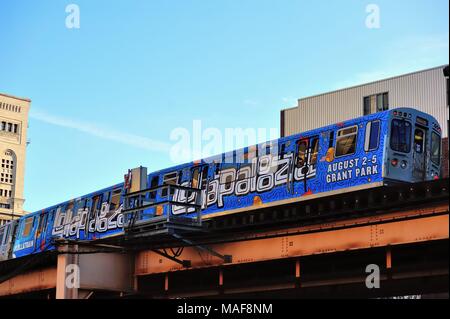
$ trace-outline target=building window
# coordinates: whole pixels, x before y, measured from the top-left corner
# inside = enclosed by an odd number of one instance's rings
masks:
[[[19,133],[19,128],[20,130],[19,124],[9,123],[11,122],[2,121],[1,124],[0,129],[3,131],[5,131],[17,134]]]
[[[363,104],[364,110],[364,115],[374,114],[375,113],[388,110],[389,108],[389,99],[387,91],[386,93],[382,93],[364,97]]]
[[[4,154],[2,159],[1,160],[1,164],[3,169],[5,169],[0,175],[0,182],[6,183],[13,184],[15,175],[14,172],[14,155],[11,150],[7,150]]]

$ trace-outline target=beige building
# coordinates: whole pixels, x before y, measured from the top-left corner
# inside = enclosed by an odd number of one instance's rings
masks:
[[[447,94],[446,79],[444,75],[444,65],[434,68],[398,76],[378,81],[300,99],[295,107],[287,109],[281,111],[281,136],[287,136],[358,117],[379,111],[399,107],[412,107],[434,116],[440,123],[443,133],[443,138],[448,136],[448,119],[449,113],[447,101]]]
[[[0,171],[0,225],[12,218],[19,216],[23,214],[24,192],[24,184],[25,164],[27,141],[28,115],[31,101],[28,99],[16,97],[0,93],[0,160],[1,164]]]

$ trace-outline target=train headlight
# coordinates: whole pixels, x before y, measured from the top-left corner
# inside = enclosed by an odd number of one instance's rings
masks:
[[[391,160],[391,165],[395,167],[398,165],[398,159],[395,158]]]
[[[402,169],[406,169],[408,165],[407,161],[403,160],[401,163],[401,167]]]

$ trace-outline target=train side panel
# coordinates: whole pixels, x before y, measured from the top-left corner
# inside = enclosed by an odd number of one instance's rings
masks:
[[[248,147],[243,150],[244,157],[249,157],[249,162],[217,163],[202,163],[208,168],[203,176],[202,164],[184,168],[185,171],[200,169],[194,182],[194,174],[184,173],[173,170],[162,172],[165,176],[178,174],[181,178],[181,185],[194,186],[206,185],[203,196],[204,200],[202,214],[207,217],[273,204],[279,202],[300,200],[309,196],[349,188],[379,186],[383,180],[383,160],[388,124],[388,112],[383,112],[372,115],[270,142],[258,145],[258,150],[271,149],[276,145],[275,152],[269,153],[252,158]],[[178,214],[187,213],[184,207],[174,207],[171,213]],[[174,194],[177,200],[184,201],[187,195],[181,192]],[[235,152],[231,154],[222,154],[222,159],[232,156],[236,159],[240,156]]]
[[[74,240],[91,240],[114,236],[123,234],[123,227],[122,200],[123,184],[119,184],[112,187],[66,202],[56,205],[45,210],[24,216],[19,219],[12,254],[13,258],[17,258],[41,252],[55,249],[55,241],[59,239]]]

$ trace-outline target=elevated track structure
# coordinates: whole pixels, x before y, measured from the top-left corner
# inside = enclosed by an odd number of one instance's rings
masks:
[[[129,224],[123,236],[88,242],[58,241],[58,250],[11,260],[0,263],[0,298],[54,298],[63,299],[86,298],[288,298],[383,298],[411,295],[429,295],[448,296],[449,200],[448,183],[447,179],[413,184],[394,183],[371,191],[344,192],[327,197],[200,220],[200,213],[196,223],[163,219],[142,225]],[[368,288],[366,283],[369,265],[379,268],[380,288]],[[139,213],[139,207],[133,209],[125,209],[125,213]],[[130,195],[136,196],[148,189]]]

